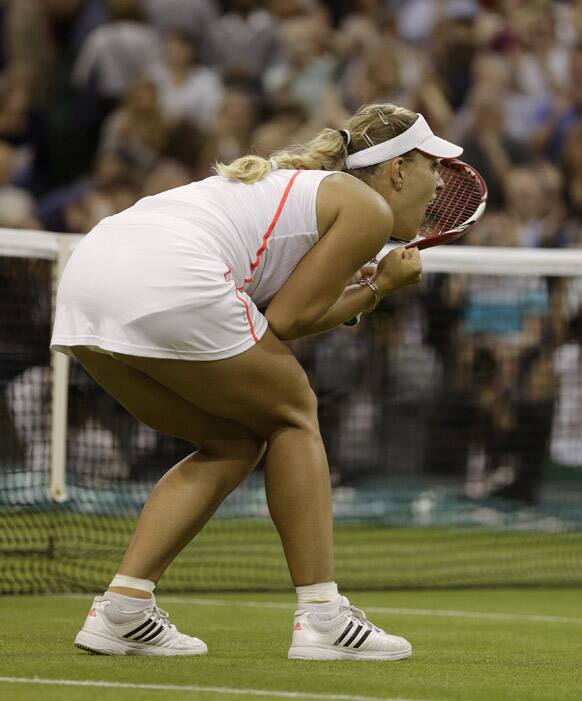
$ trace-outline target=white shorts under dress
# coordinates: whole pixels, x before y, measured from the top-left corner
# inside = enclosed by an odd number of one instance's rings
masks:
[[[268,322],[257,306],[264,308],[305,254],[318,240],[315,207],[316,188],[327,173],[316,171],[278,171],[251,186],[215,177],[142,200],[129,210],[104,220],[82,239],[69,260],[59,285],[51,349],[69,354],[72,346],[86,346],[105,353],[115,352],[144,357],[212,361],[237,355],[257,344],[267,330]],[[245,219],[245,203],[250,212]]]

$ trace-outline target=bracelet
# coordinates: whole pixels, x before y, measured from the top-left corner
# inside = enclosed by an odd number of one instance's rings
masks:
[[[377,285],[373,280],[367,278],[363,278],[358,282],[362,286],[367,284],[372,291],[374,295],[374,303],[370,308],[366,309],[364,313],[367,314],[371,313],[378,305],[381,299],[379,287]]]

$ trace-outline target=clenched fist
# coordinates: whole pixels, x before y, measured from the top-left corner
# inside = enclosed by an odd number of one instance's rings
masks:
[[[382,294],[386,294],[406,286],[417,283],[421,280],[422,270],[420,251],[416,248],[397,248],[392,250],[379,262],[374,280],[378,286]]]

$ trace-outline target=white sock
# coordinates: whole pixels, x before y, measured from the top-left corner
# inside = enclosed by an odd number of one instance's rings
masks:
[[[155,604],[155,599],[153,595],[148,599],[132,597],[108,591],[105,595],[120,611],[128,613],[138,612]]]
[[[332,581],[303,586],[296,587],[297,597],[300,604],[316,605],[326,604],[330,602],[336,602],[339,598],[338,588],[336,583]]]
[[[120,574],[116,574],[110,584],[109,587],[118,587],[138,589],[146,592],[153,593],[156,585],[155,581],[132,577]]]

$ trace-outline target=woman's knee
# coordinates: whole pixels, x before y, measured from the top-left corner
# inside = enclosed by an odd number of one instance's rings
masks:
[[[211,440],[203,440],[200,446],[201,450],[210,457],[225,459],[235,461],[248,466],[249,471],[253,469],[258,463],[262,457],[266,449],[266,441],[262,438],[249,433],[248,437],[232,439],[226,438]]]
[[[286,428],[296,428],[315,435],[319,435],[318,410],[318,403],[316,395],[309,385],[298,391],[291,396],[278,398],[266,427],[265,438],[269,438],[277,431]]]

